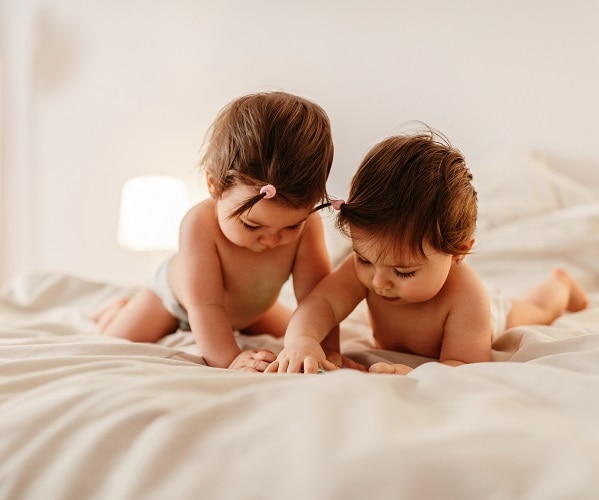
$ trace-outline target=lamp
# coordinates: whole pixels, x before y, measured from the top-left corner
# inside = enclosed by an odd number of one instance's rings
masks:
[[[122,188],[118,230],[118,243],[122,246],[131,250],[140,251],[175,251],[178,246],[178,232],[180,221],[189,207],[189,196],[184,182],[176,177],[160,175],[134,177],[126,181]]]

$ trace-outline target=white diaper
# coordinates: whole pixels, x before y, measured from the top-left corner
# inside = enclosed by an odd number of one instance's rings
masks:
[[[494,339],[506,330],[507,316],[511,308],[511,300],[507,297],[498,289],[490,285],[486,284],[486,286],[490,302],[491,319],[493,328],[493,339]]]
[[[150,286],[150,288],[160,299],[165,309],[173,316],[179,320],[179,329],[189,331],[190,328],[187,311],[180,305],[171,290],[167,280],[168,267],[173,256],[171,256],[165,260],[158,269]]]

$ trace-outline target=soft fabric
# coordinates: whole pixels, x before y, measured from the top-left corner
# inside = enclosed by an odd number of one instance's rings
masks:
[[[122,291],[116,287],[53,274],[25,276],[9,284],[0,294],[0,435],[0,498],[89,499],[237,498],[284,499],[378,498],[452,498],[479,500],[483,498],[593,498],[599,489],[599,436],[597,432],[599,381],[599,294],[594,294],[590,310],[566,316],[551,327],[521,327],[504,332],[495,342],[492,362],[452,368],[423,359],[373,349],[362,308],[343,324],[344,350],[363,362],[391,360],[419,366],[407,376],[377,375],[345,370],[319,375],[244,374],[205,366],[188,332],[177,332],[152,345],[98,336],[86,315]],[[280,340],[265,336],[238,338],[243,345],[280,349]]]
[[[416,368],[406,376],[368,374],[345,369],[319,375],[247,374],[207,367],[189,332],[179,331],[152,345],[99,336],[87,315],[132,290],[58,273],[24,274],[0,289],[0,499],[74,499],[141,500],[184,499],[395,499],[597,499],[599,487],[599,204],[580,197],[566,205],[532,197],[519,213],[506,206],[491,225],[479,228],[475,250],[467,259],[483,278],[509,296],[520,294],[556,266],[566,267],[590,292],[591,303],[587,311],[561,316],[553,325],[512,328],[495,337],[491,362],[451,367],[420,357],[374,349],[364,302],[341,324],[343,352],[364,364],[385,361],[406,363]],[[280,350],[282,341],[267,335],[238,337],[240,346]],[[284,288],[283,299],[293,302],[291,287]]]
[[[525,217],[551,212],[582,203],[599,201],[597,193],[591,188],[554,169],[538,155],[526,150],[510,148],[497,153],[479,165],[471,166],[479,200],[479,228],[492,227]]]

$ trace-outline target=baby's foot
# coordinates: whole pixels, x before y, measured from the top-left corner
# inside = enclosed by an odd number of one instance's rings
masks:
[[[554,272],[555,276],[567,284],[569,291],[569,302],[566,309],[571,312],[575,312],[583,310],[588,306],[589,302],[588,296],[580,284],[564,269],[556,269]]]

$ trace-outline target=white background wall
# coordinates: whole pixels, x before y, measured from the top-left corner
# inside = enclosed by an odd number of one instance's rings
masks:
[[[252,0],[0,0],[0,59],[2,63],[2,171],[0,279],[4,280],[23,271],[60,271],[125,284],[148,280],[156,261],[156,255],[141,255],[118,247],[116,237],[120,190],[124,180],[139,174],[174,174],[184,179],[197,198],[197,153],[207,127],[224,104],[239,95],[260,90],[282,89],[311,98],[327,109],[333,126],[336,154],[328,191],[344,197],[350,177],[367,149],[411,120],[421,120],[443,131],[467,157],[475,174],[488,156],[507,147],[523,147],[542,152],[556,166],[599,183],[599,0],[431,0],[424,2],[401,0]]]

